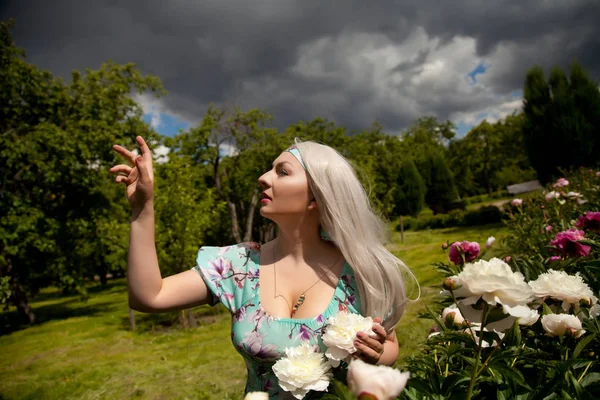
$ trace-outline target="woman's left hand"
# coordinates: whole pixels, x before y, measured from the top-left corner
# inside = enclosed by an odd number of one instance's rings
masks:
[[[365,362],[372,364],[377,364],[384,351],[384,346],[387,336],[386,330],[382,327],[380,318],[375,318],[372,329],[376,336],[371,336],[363,332],[359,332],[355,341],[354,344],[357,350],[354,354],[355,356]]]

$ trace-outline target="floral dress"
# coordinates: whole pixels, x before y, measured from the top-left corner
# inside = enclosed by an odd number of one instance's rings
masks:
[[[291,398],[290,394],[279,387],[277,378],[272,370],[273,364],[284,355],[286,347],[296,347],[306,342],[320,346],[322,353],[326,350],[321,338],[329,318],[341,311],[359,313],[360,301],[352,267],[345,263],[333,296],[326,310],[316,317],[299,319],[274,317],[267,314],[261,305],[259,281],[260,265],[260,244],[253,242],[249,242],[223,247],[203,247],[198,251],[197,264],[194,268],[202,277],[213,296],[212,306],[220,302],[232,313],[231,339],[234,345],[245,361],[248,373],[246,392],[259,391],[268,392],[271,399]],[[343,379],[343,367],[333,373],[338,378]],[[319,394],[310,392],[305,398],[315,398]]]

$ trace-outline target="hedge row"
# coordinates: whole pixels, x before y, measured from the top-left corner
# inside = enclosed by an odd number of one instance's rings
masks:
[[[454,210],[446,214],[438,214],[433,216],[416,218],[410,217],[404,218],[404,230],[438,229],[443,228],[469,226],[476,226],[502,222],[505,217],[506,213],[496,206],[491,205],[489,206],[483,206],[479,209],[470,211]],[[400,224],[398,224],[395,229],[400,232]]]

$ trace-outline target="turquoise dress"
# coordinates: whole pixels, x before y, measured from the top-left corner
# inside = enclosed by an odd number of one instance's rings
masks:
[[[360,313],[360,301],[353,271],[349,265],[345,263],[333,297],[325,311],[316,317],[299,319],[274,317],[267,314],[261,305],[259,280],[260,268],[260,244],[253,242],[249,242],[223,247],[203,247],[198,251],[197,264],[193,269],[200,274],[213,296],[212,306],[221,302],[232,314],[232,323],[231,338],[234,346],[244,359],[248,373],[245,392],[261,391],[268,392],[270,399],[292,398],[290,394],[279,387],[277,378],[272,370],[273,363],[285,355],[286,347],[296,347],[305,342],[318,345],[324,353],[326,349],[321,338],[328,319],[341,311]],[[343,377],[346,365],[342,364],[334,373],[335,378]],[[316,398],[320,393],[309,392],[305,398]]]

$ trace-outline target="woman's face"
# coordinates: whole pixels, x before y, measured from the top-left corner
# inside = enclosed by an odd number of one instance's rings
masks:
[[[272,169],[263,174],[258,181],[263,188],[263,192],[261,198],[261,207],[260,211],[262,216],[271,218],[277,215],[286,215],[302,213],[306,212],[309,205],[313,197],[309,187],[306,173],[298,160],[290,152],[283,152],[273,163]]]

